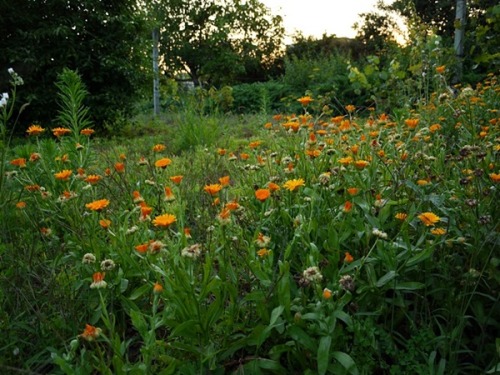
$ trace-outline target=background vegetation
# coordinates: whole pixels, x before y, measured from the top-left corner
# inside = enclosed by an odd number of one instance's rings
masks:
[[[453,49],[453,19],[438,10],[430,12],[418,1],[397,1],[365,16],[354,41],[326,35],[319,39],[296,35],[293,44],[282,49],[280,18],[268,14],[257,2],[213,1],[191,8],[182,1],[116,1],[106,5],[98,1],[25,1],[21,3],[0,2],[0,23],[6,31],[0,41],[0,91],[0,215],[3,229],[0,235],[0,328],[0,366],[6,373],[164,373],[265,373],[406,374],[500,373],[499,229],[498,225],[499,139],[498,31],[500,7],[492,2],[469,2],[466,55],[458,60]],[[151,32],[156,27],[164,31],[160,48],[165,63],[161,78],[161,115],[152,116]],[[398,45],[392,32],[394,11],[407,19],[409,44]],[[241,33],[261,37],[232,39],[230,34],[240,27]],[[253,16],[240,19],[248,4],[252,4]],[[458,65],[464,67],[461,82],[454,81]],[[206,59],[208,51],[216,51],[217,59]],[[453,10],[445,0],[435,5]]]

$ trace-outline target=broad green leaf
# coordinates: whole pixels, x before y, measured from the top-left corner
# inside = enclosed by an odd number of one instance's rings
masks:
[[[130,313],[131,320],[133,325],[137,330],[143,339],[145,339],[146,335],[147,335],[148,325],[142,313],[138,311],[134,310],[130,310],[129,315]]]
[[[300,346],[302,346],[309,350],[309,351],[314,352],[316,351],[316,344],[314,340],[301,328],[295,325],[288,328],[287,332],[289,337],[290,337]]]
[[[397,277],[399,275],[394,271],[392,270],[388,272],[377,281],[376,286],[380,288],[381,287],[385,285],[390,281]]]
[[[317,358],[318,374],[322,375],[326,373],[328,367],[329,361],[329,355],[331,343],[331,336],[325,336],[320,339],[320,340],[317,353]]]
[[[151,285],[147,284],[145,284],[140,287],[134,290],[128,298],[131,300],[135,300],[140,297],[148,291],[151,291],[152,289]]]
[[[332,357],[336,359],[350,374],[355,375],[359,375],[359,372],[352,357],[345,353],[343,352],[337,351],[332,353]]]

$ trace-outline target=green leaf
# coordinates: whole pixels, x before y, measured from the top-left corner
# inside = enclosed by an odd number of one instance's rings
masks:
[[[280,315],[283,313],[284,309],[284,307],[283,306],[279,306],[272,310],[269,326],[269,327],[273,327],[275,324]]]
[[[424,261],[430,257],[432,256],[433,251],[432,247],[428,247],[423,250],[420,251],[415,255],[411,258],[410,258],[406,264],[407,267],[412,267]]]
[[[332,357],[336,359],[350,374],[355,375],[359,375],[359,372],[357,368],[353,359],[347,354],[343,352],[337,351],[332,353]]]
[[[198,321],[196,320],[188,320],[176,326],[172,331],[170,335],[172,337],[181,337],[196,338],[198,334],[200,331],[200,326]]]
[[[127,289],[129,284],[129,280],[127,279],[121,279],[120,282],[120,293],[122,293],[123,294],[126,290]]]
[[[388,272],[383,276],[376,282],[376,286],[380,288],[381,287],[385,285],[390,281],[397,277],[399,275],[394,271],[392,270]]]
[[[317,353],[317,358],[318,374],[322,375],[326,373],[328,367],[329,361],[329,354],[331,343],[331,336],[325,336],[320,339],[320,340]]]
[[[425,284],[420,282],[403,282],[397,284],[394,289],[399,290],[406,290],[410,291],[413,290],[417,290],[421,289],[425,287]]]
[[[146,322],[142,313],[138,311],[134,310],[130,310],[129,314],[131,318],[133,326],[135,327],[144,340],[147,334],[148,326]]]
[[[131,300],[135,300],[142,296],[144,294],[152,289],[150,285],[148,284],[146,284],[134,290],[128,298]]]
[[[315,342],[303,329],[299,327],[294,325],[295,326],[292,326],[287,330],[288,336],[292,338],[297,344],[304,347],[310,351],[313,352],[317,351],[316,350],[316,346]]]

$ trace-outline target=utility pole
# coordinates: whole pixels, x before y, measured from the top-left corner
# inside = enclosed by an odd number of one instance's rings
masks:
[[[160,113],[160,93],[159,70],[159,28],[155,27],[152,32],[153,46],[153,51],[152,55],[153,61],[153,114],[156,118]]]
[[[454,84],[460,83],[462,81],[463,73],[464,46],[465,33],[466,15],[466,11],[467,7],[466,0],[456,0],[456,12],[455,23],[454,46],[455,54],[457,62],[457,70],[452,82]]]

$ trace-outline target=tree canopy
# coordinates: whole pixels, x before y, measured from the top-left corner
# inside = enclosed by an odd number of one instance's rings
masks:
[[[56,88],[54,84],[59,73],[65,68],[78,71],[90,93],[87,104],[92,108],[91,115],[97,125],[115,122],[118,117],[130,114],[144,81],[144,40],[145,24],[137,9],[135,0],[117,0],[111,1],[89,0],[0,0],[0,24],[4,33],[0,39],[0,67],[13,68],[24,78],[25,86],[19,93],[23,102],[30,102],[29,110],[24,112],[22,120],[27,121],[49,122],[53,118],[56,98]],[[4,74],[0,79],[0,84],[4,88],[7,78]]]
[[[258,81],[266,78],[273,61],[281,52],[284,30],[281,17],[271,15],[268,9],[259,0],[157,0],[155,5],[157,14],[163,22],[161,24],[160,52],[168,74],[172,75],[182,71],[187,73],[194,82],[198,84],[203,81],[216,85],[233,83],[237,81]]]

